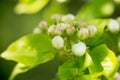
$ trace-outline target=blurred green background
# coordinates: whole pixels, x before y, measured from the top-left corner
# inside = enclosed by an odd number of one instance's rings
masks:
[[[59,13],[64,14],[71,13],[75,15],[77,15],[77,17],[85,20],[87,15],[88,20],[92,18],[115,18],[119,16],[120,16],[120,1],[116,2],[118,0],[68,0],[64,2],[58,2],[64,0],[49,0],[49,1],[42,9],[37,12],[33,14],[23,14],[19,15],[14,11],[15,7],[18,3],[18,0],[0,0],[0,53],[2,53],[11,43],[24,35],[29,34],[33,31],[34,28],[38,26],[38,24],[41,20],[45,20],[51,23],[50,18],[53,14]],[[49,62],[45,64],[41,65],[40,65],[29,71],[23,74],[17,76],[15,80],[50,80],[50,79],[57,71],[57,67],[59,64],[59,60],[56,59]],[[8,61],[0,58],[0,80],[8,80],[8,78],[16,63],[12,61]],[[32,1],[36,1],[34,0],[29,0]],[[51,68],[54,67],[54,70]],[[24,0],[20,0],[23,1],[25,1]],[[49,65],[49,69],[48,67]],[[26,1],[28,0],[25,0]]]

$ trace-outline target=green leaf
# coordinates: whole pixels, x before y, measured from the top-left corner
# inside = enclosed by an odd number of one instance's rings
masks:
[[[109,79],[113,78],[115,73],[116,73],[116,72],[118,68],[118,61],[115,55],[112,51],[108,49],[106,45],[103,44],[103,45],[98,46],[91,51],[90,54],[91,57],[93,62],[89,67],[89,70],[91,74],[95,76],[98,75],[104,75]]]
[[[53,48],[50,39],[49,41],[49,37],[41,34],[31,34],[27,36],[25,36],[23,37],[18,40],[10,45],[6,51],[1,54],[1,58],[2,57],[8,60],[13,60],[21,63],[26,65],[27,66],[35,66],[39,64],[44,63],[54,58],[55,54],[54,48]]]
[[[118,44],[118,40],[119,42],[118,38],[120,37],[120,33],[116,34],[117,35],[113,34],[109,33],[110,32],[105,32],[103,35],[104,42],[111,50],[115,52],[116,55],[119,55],[120,54]]]
[[[16,5],[15,10],[16,13],[21,14],[25,13],[26,14],[32,14],[37,12],[41,10],[49,1],[50,0],[20,0],[18,4]]]
[[[101,38],[103,33],[104,33],[104,30],[109,21],[109,19],[97,19],[89,21],[86,23],[89,25],[95,25],[97,29],[97,32],[94,37],[86,41],[86,43],[90,46],[95,46],[101,43],[103,39]]]
[[[76,77],[82,77],[84,73],[83,72],[89,65],[90,60],[90,56],[86,53],[87,54],[81,57],[81,58],[70,60],[66,62],[62,65],[59,67],[58,73],[60,77],[61,80],[74,80],[78,78]]]
[[[18,63],[13,70],[10,76],[9,80],[13,80],[17,74],[18,74],[28,71],[31,67],[25,65],[20,63]]]
[[[92,1],[83,6],[77,14],[77,16],[76,17],[83,20],[88,20],[96,18],[107,17],[111,15],[114,11],[114,5],[112,1],[110,0],[92,0]]]
[[[59,68],[59,72],[58,70],[59,75],[62,80],[68,80],[66,79],[70,80],[74,80],[75,76],[76,74],[77,76],[78,67],[77,69],[78,64],[73,60],[71,61],[66,62],[61,66]]]

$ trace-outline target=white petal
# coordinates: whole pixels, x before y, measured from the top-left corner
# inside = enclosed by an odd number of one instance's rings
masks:
[[[64,42],[63,38],[59,36],[55,36],[52,40],[52,44],[54,48],[59,49],[63,48],[64,44]]]
[[[78,43],[73,45],[72,48],[73,53],[77,56],[81,56],[85,54],[86,50],[86,44],[84,42],[80,42]]]

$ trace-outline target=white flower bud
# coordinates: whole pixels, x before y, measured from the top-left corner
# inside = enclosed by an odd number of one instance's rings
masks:
[[[52,16],[52,20],[56,21],[57,22],[61,21],[61,17],[64,15],[59,14],[55,14]]]
[[[53,34],[55,29],[55,25],[51,25],[48,29],[48,34]]]
[[[75,28],[70,26],[71,27],[67,27],[66,32],[68,35],[72,35],[75,31]]]
[[[59,49],[63,48],[64,46],[64,42],[63,38],[59,36],[55,36],[52,40],[52,44],[54,48]]]
[[[56,26],[60,26],[64,31],[67,27],[67,25],[65,23],[61,23]]]
[[[86,44],[84,42],[80,42],[78,43],[73,45],[72,48],[72,52],[77,56],[81,56],[85,54],[86,50]]]
[[[62,17],[62,21],[65,22],[68,20],[66,15],[65,15]]]
[[[97,31],[97,30],[96,26],[92,25],[89,25],[87,28],[89,32],[90,37],[93,37]]]
[[[56,26],[54,32],[55,35],[62,35],[63,34],[63,30],[60,26]]]
[[[42,30],[41,29],[37,27],[37,29],[36,27],[33,31],[33,33],[38,34],[42,33]]]
[[[77,34],[80,39],[87,39],[89,34],[88,29],[83,27],[78,31],[78,34]]]
[[[80,20],[78,23],[78,25],[79,29],[81,27],[86,27],[86,23],[85,22]]]
[[[74,15],[70,14],[66,15],[65,14],[62,18],[62,21],[65,22],[69,22],[73,20],[74,20],[75,16],[74,18]]]
[[[116,33],[119,32],[120,28],[119,24],[117,20],[111,19],[108,24],[108,28],[112,33]]]
[[[73,20],[74,20],[75,16],[71,14],[67,14],[68,19]]]
[[[47,28],[47,22],[45,21],[41,21],[39,24],[39,26],[41,29],[46,30]]]

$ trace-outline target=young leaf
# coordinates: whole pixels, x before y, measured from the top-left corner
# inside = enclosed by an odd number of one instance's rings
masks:
[[[116,72],[118,68],[118,61],[115,55],[112,51],[108,49],[106,45],[103,44],[103,45],[98,46],[91,51],[90,54],[91,57],[93,61],[93,64],[90,65],[89,70],[92,75],[96,75],[97,74],[102,75],[100,74],[104,75],[109,79],[113,78],[115,73],[116,73]],[[101,70],[98,69],[101,67]]]
[[[16,13],[21,14],[25,13],[28,14],[32,14],[37,12],[41,10],[49,1],[50,0],[20,0],[18,4],[16,5],[15,9]]]
[[[10,45],[6,51],[1,54],[1,58],[2,57],[8,60],[13,60],[21,63],[27,66],[35,66],[39,64],[44,63],[54,58],[55,54],[54,48],[52,46],[51,42],[48,37],[49,36],[47,36],[40,34],[31,34],[27,36],[25,36],[23,37],[18,40]]]

